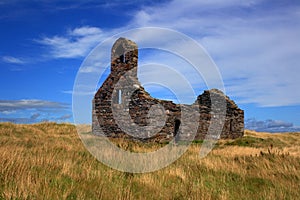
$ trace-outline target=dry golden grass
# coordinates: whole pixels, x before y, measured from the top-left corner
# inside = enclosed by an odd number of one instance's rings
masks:
[[[201,144],[192,144],[187,152],[179,159],[169,166],[153,173],[137,174],[125,173],[114,170],[97,161],[84,147],[73,125],[67,124],[43,123],[31,125],[19,125],[8,123],[0,123],[0,199],[297,199],[300,195],[299,189],[300,181],[300,133],[279,134],[259,133],[246,130],[244,138],[233,140],[221,140],[207,157],[200,159],[198,155]],[[148,144],[144,147],[142,143],[117,140],[113,142],[128,150],[137,151],[154,150],[162,146],[160,144]],[[89,126],[81,125],[78,130],[86,132],[91,131]]]

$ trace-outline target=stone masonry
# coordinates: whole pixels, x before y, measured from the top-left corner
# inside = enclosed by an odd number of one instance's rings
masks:
[[[195,139],[204,139],[208,131],[213,118],[220,118],[222,112],[218,113],[218,109],[212,109],[211,99],[218,103],[223,101],[225,106],[224,119],[224,125],[220,137],[224,139],[242,137],[244,133],[244,111],[239,109],[237,105],[219,90],[213,89],[204,91],[196,100],[192,105],[182,105],[176,104],[171,101],[161,100],[154,98],[143,88],[138,80],[137,74],[138,56],[138,46],[133,42],[124,38],[119,38],[114,44],[111,51],[111,72],[110,74],[95,95],[93,100],[92,121],[92,130],[95,135],[104,135],[110,137],[120,137],[137,139],[142,140],[169,141],[175,137],[188,138],[193,132],[196,133]]]

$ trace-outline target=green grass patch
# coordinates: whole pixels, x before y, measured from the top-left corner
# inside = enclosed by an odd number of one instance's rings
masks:
[[[263,147],[268,147],[273,146],[282,147],[286,144],[276,138],[260,138],[249,136],[243,136],[245,137],[234,139],[236,140],[229,141],[224,144],[227,145],[231,146],[233,145],[245,147],[256,147],[254,148]]]

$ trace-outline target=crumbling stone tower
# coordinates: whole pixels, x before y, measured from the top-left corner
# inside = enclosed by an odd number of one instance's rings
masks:
[[[220,91],[215,89],[209,90],[198,96],[194,104],[190,105],[178,105],[170,101],[156,99],[150,96],[141,85],[137,78],[138,56],[138,48],[136,43],[124,38],[119,38],[114,44],[111,51],[111,73],[104,82],[95,95],[93,100],[92,127],[93,133],[97,135],[103,134],[109,137],[118,137],[135,138],[143,140],[150,140],[161,141],[170,140],[176,136],[188,137],[190,129],[197,130],[196,139],[203,139],[207,133],[211,120],[217,114],[211,112],[211,95],[226,101],[226,114],[224,126],[222,131],[221,138],[235,138],[243,136],[244,126],[244,112],[231,100]],[[181,119],[181,115],[183,110],[188,112],[197,109],[200,115],[196,117],[188,115],[187,119]],[[185,124],[188,124],[187,129],[181,126],[182,120],[185,120]],[[159,104],[162,108],[156,107],[155,113],[151,109]],[[126,134],[133,133],[133,135]]]

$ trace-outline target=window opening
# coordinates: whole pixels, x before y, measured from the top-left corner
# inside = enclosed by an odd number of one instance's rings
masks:
[[[122,90],[118,90],[117,99],[118,104],[122,104]]]
[[[233,119],[231,119],[230,122],[230,131],[232,132],[234,128],[233,127]]]
[[[120,61],[123,63],[127,62],[126,61],[126,57],[124,52],[120,57]]]

